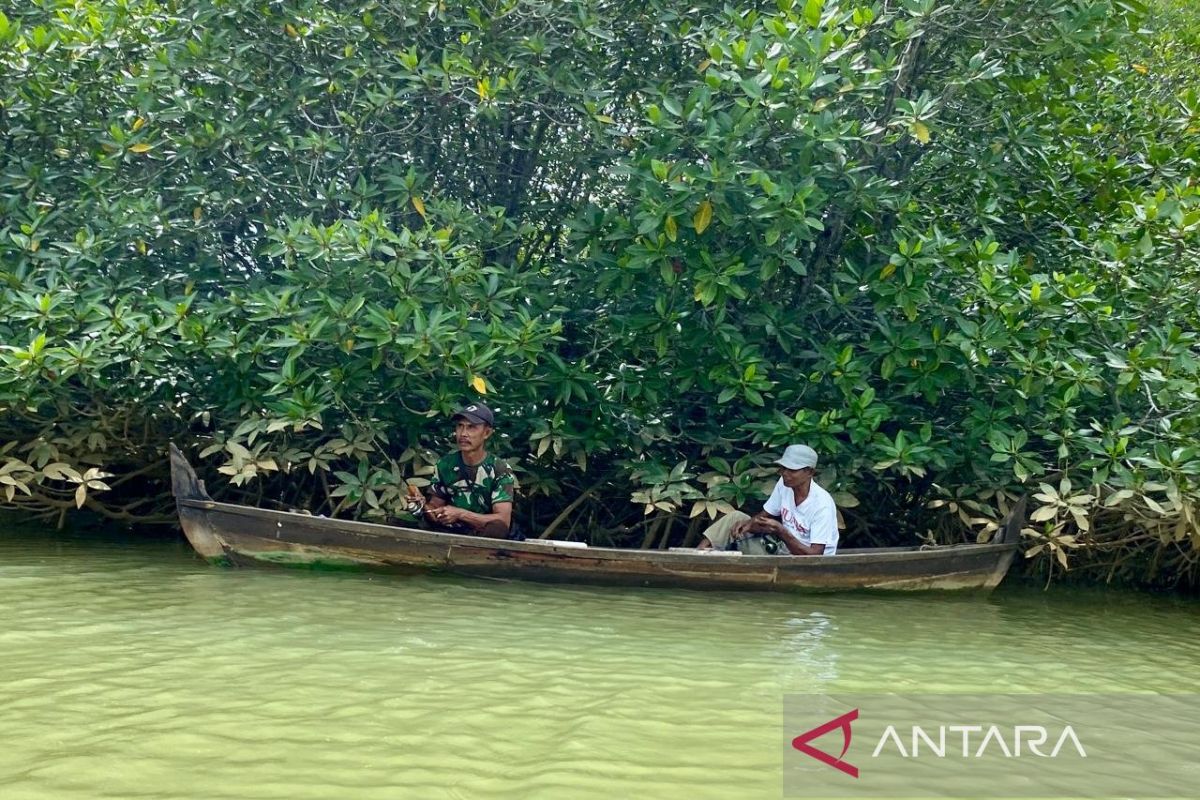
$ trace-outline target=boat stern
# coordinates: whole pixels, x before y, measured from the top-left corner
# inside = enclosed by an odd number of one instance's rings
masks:
[[[177,447],[172,442],[169,446],[172,488],[182,529],[186,537],[197,553],[213,564],[226,565],[230,563],[229,554],[208,523],[208,515],[202,510],[189,505],[183,501],[213,502],[202,481]]]

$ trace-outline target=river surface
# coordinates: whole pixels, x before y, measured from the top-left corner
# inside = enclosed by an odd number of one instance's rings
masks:
[[[950,596],[789,596],[548,586],[439,577],[381,578],[331,573],[220,569],[203,564],[184,543],[68,539],[0,533],[0,798],[11,800],[94,798],[613,798],[780,797],[782,699],[785,694],[832,692],[1180,692],[1200,687],[1200,602],[1127,593],[1006,586],[987,599]]]

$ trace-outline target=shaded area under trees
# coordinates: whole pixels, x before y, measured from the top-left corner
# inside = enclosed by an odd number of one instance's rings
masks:
[[[1198,14],[1184,3],[1088,2],[758,2],[740,6],[611,0],[444,2],[76,2],[39,1],[3,10],[0,35],[0,504],[60,518],[79,504],[120,521],[170,519],[163,460],[168,440],[193,445],[224,498],[368,518],[396,515],[407,483],[424,481],[453,405],[482,391],[502,414],[500,451],[519,469],[525,525],[554,535],[649,548],[688,541],[714,513],[758,498],[771,472],[763,453],[803,440],[822,451],[825,484],[837,491],[854,545],[989,537],[1006,494],[1037,493],[1027,549],[1051,569],[1077,558],[1101,575],[1195,582],[1200,558],[1196,159]]]

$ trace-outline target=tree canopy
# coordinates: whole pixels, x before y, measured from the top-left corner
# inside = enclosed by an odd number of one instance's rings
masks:
[[[0,503],[54,516],[80,505],[117,519],[153,521],[167,514],[164,453],[169,440],[192,446],[224,497],[366,518],[400,517],[406,483],[422,484],[449,428],[444,416],[461,400],[484,396],[499,412],[500,450],[519,472],[518,517],[544,534],[647,547],[681,543],[719,512],[760,500],[774,450],[801,440],[817,448],[854,545],[988,538],[1013,496],[1035,493],[1026,550],[1064,568],[1074,552],[1108,573],[1196,581],[1200,559],[1197,152],[1200,15],[1183,2],[1116,0],[825,0],[682,4],[656,0],[350,0],[346,2],[33,0],[0,12]]]

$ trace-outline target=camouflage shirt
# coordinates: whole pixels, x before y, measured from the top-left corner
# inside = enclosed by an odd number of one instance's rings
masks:
[[[438,461],[432,487],[433,494],[447,501],[450,505],[480,514],[491,514],[496,503],[513,503],[515,479],[506,463],[497,459],[494,455],[488,454],[480,464],[473,466],[466,465],[458,451],[444,457]]]

